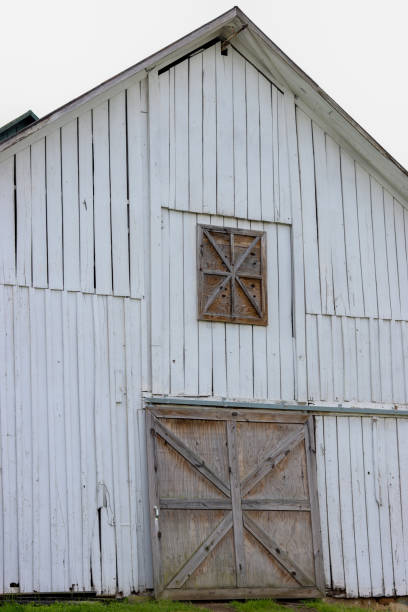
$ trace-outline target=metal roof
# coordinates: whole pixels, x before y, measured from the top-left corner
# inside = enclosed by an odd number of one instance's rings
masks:
[[[0,142],[1,142],[13,136],[17,133],[21,131],[33,123],[38,120],[38,117],[32,110],[28,110],[20,116],[9,122],[0,128]]]

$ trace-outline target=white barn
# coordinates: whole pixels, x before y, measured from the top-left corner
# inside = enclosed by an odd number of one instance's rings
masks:
[[[325,590],[350,597],[408,595],[408,173],[241,12],[237,7],[26,128],[0,146],[0,593],[90,592],[125,595],[154,587],[159,596],[192,599],[269,596],[313,596]],[[255,267],[238,274],[237,251]],[[150,502],[146,457],[150,457]]]

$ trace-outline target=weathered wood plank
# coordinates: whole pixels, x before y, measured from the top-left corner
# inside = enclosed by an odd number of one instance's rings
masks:
[[[169,300],[169,328],[168,332],[170,336],[170,388],[173,395],[183,394],[185,386],[184,367],[184,270],[183,233],[183,214],[170,210],[169,213],[169,249],[168,253],[169,267],[169,296],[165,298]],[[191,290],[195,292],[195,287],[193,283]],[[186,286],[187,293],[191,289]],[[162,271],[162,279],[164,278]]]
[[[293,256],[291,274],[293,278],[293,306],[292,323],[295,340],[293,344],[294,383],[294,394],[298,401],[307,401],[306,339],[305,318],[304,270],[303,253],[302,243],[301,202],[299,175],[298,149],[296,135],[295,101],[293,95],[285,94],[285,113],[290,183],[291,216],[292,220],[291,240]]]
[[[373,236],[369,174],[358,165],[356,165],[356,185],[358,216],[358,220],[362,279],[365,315],[374,317],[378,315],[377,296],[374,254]]]
[[[117,583],[119,592],[129,592],[131,588],[131,579],[130,575],[131,563],[131,553],[129,501],[129,493],[128,489],[129,477],[127,454],[127,411],[124,381],[124,325],[123,300],[117,300],[110,296],[107,298],[108,316],[109,368],[110,410],[110,424],[112,432],[112,465],[113,471],[112,508],[116,518],[115,523],[116,560],[117,570]]]
[[[244,541],[242,508],[241,503],[241,493],[237,457],[236,423],[233,421],[227,421],[227,437],[230,483],[232,507],[235,558],[237,586],[241,587],[246,585],[247,580]]]
[[[14,186],[14,168],[15,158],[13,156],[0,164],[0,209],[1,213],[0,222],[0,282],[13,284],[15,281],[15,225],[16,221],[15,217]]]
[[[51,562],[49,486],[49,456],[48,441],[46,436],[48,432],[47,401],[44,401],[43,390],[47,388],[46,355],[45,304],[45,292],[37,289],[30,289],[30,295],[31,385],[32,425],[32,476],[34,484],[33,489],[32,540],[33,590],[50,592],[51,586]]]
[[[284,223],[290,223],[292,218],[291,209],[291,191],[294,186],[294,176],[290,167],[291,163],[289,151],[290,143],[290,135],[291,125],[295,126],[295,119],[290,116],[294,110],[293,100],[290,96],[285,100],[287,94],[283,95],[280,91],[273,87],[276,91],[278,132],[279,150],[279,158],[278,162],[279,168],[279,216],[275,216],[276,221]],[[277,211],[275,208],[275,215]]]
[[[225,599],[229,600],[240,599],[271,599],[316,598],[321,596],[321,592],[314,587],[292,588],[288,587],[276,588],[247,588],[204,589],[176,589],[178,590],[167,589],[161,593],[160,598],[172,600],[184,600],[188,601],[197,600],[221,600]]]
[[[198,349],[199,353],[198,358],[198,374],[199,394],[209,396],[212,392],[212,324],[208,321],[198,321]],[[197,215],[197,223],[210,223],[210,217],[206,215]]]
[[[47,262],[46,201],[45,166],[45,143],[44,138],[31,145],[31,199],[32,221],[32,283],[34,287],[43,288],[48,287]]]
[[[268,332],[267,327],[254,326],[252,330],[253,360],[253,398],[264,399],[268,397],[268,370],[267,347],[267,338]],[[257,221],[251,221],[251,230],[259,231],[263,231],[267,224]],[[268,291],[267,254],[267,235],[265,235],[264,241],[265,247],[266,259],[264,271],[266,275],[266,291]]]
[[[339,461],[339,488],[340,506],[342,529],[341,535],[343,552],[345,585],[347,593],[351,596],[359,597],[356,558],[354,533],[353,504],[351,482],[350,443],[349,418],[345,417],[337,417],[337,436],[338,448],[341,449],[341,461]]]
[[[178,64],[174,67],[175,81],[174,91],[175,99],[174,122],[175,120],[175,186],[176,198],[175,205],[177,209],[185,210],[189,210],[189,109],[189,62],[185,61]]]
[[[359,243],[359,233],[355,167],[354,161],[347,152],[341,149],[341,169],[344,223],[345,235],[345,243],[347,263],[347,274],[349,298],[349,311],[351,316],[362,316],[364,312],[364,304],[362,278],[362,270]]]
[[[93,181],[93,162],[92,158],[93,150],[92,117],[91,111],[88,111],[78,118],[78,152],[79,174],[80,250],[80,266],[81,288],[82,292],[94,293],[94,222]]]
[[[198,410],[194,407],[171,405],[173,406],[155,406],[150,408],[153,414],[158,417],[189,419],[220,420],[231,420],[261,422],[291,423],[303,423],[307,421],[308,415],[297,413],[283,412],[255,409],[238,409],[222,408],[202,407]]]
[[[245,62],[246,88],[246,106],[247,114],[246,118],[247,134],[247,162],[248,184],[248,219],[261,219],[261,197],[260,174],[260,144],[259,117],[260,113],[259,108],[259,90],[258,71],[249,62]]]
[[[289,400],[294,398],[295,390],[295,379],[293,351],[292,318],[292,288],[291,233],[288,226],[281,225],[277,227],[278,241],[279,292],[279,317],[280,339],[281,381],[281,393],[280,397],[285,400]],[[299,365],[298,361],[295,362]]]
[[[328,533],[327,496],[326,487],[325,456],[325,445],[324,432],[323,417],[315,416],[316,438],[316,470],[317,490],[319,503],[320,521],[320,528],[322,544],[322,551],[325,580],[326,586],[331,587],[331,574],[330,555]]]
[[[32,478],[33,456],[31,386],[31,351],[27,349],[27,341],[30,337],[30,296],[29,289],[14,287],[14,335],[15,347],[14,351],[16,418],[16,442],[18,519],[19,575],[20,588],[22,592],[33,592],[32,554],[32,528],[33,495]],[[3,505],[0,501],[0,511]],[[2,583],[2,578],[0,578],[0,586]]]
[[[147,147],[148,143],[147,124],[147,113],[145,96],[146,92],[146,79],[140,83],[136,83],[127,90],[127,128],[128,150],[128,171],[129,191],[129,240],[130,288],[131,296],[135,298],[141,298],[144,294],[146,280],[144,272],[145,261],[150,261],[149,252],[148,227],[146,221],[146,217],[148,209],[148,165]]]
[[[61,171],[61,132],[58,128],[46,137],[46,172],[47,206],[47,235],[49,287],[52,289],[64,289],[63,256],[63,213]],[[92,256],[92,283],[93,281],[93,254]],[[93,251],[93,241],[91,241],[91,246]],[[92,169],[91,171],[91,181],[92,179]],[[84,176],[83,180],[87,180]]]
[[[61,128],[61,152],[62,174],[63,222],[63,240],[64,250],[63,257],[64,279],[64,289],[75,291],[81,289],[80,278],[80,246],[79,223],[78,160],[78,129],[77,120],[75,119]]]
[[[16,451],[16,431],[15,408],[14,334],[13,323],[14,319],[13,288],[9,286],[0,285],[0,323],[2,331],[0,337],[0,455],[2,478],[1,484],[2,498],[2,536],[0,548],[0,554],[3,559],[3,568],[4,592],[8,592],[13,583],[18,583],[19,575],[18,547],[16,541],[18,534],[17,474]],[[46,517],[41,522],[46,527]],[[46,484],[42,480],[40,484]]]
[[[189,59],[188,64],[189,74],[188,76],[189,98],[188,118],[189,142],[189,209],[198,212],[202,212],[203,198],[203,109],[203,54],[199,53]]]
[[[203,53],[203,213],[216,213],[217,191],[217,157],[216,106],[216,53],[219,53],[219,44],[207,48]]]
[[[148,474],[149,498],[150,505],[149,512],[151,541],[152,545],[152,556],[154,572],[154,588],[156,598],[162,589],[160,577],[161,559],[159,535],[159,523],[157,514],[159,506],[159,485],[156,474],[158,469],[154,423],[154,417],[150,411],[146,411],[146,429],[149,440],[147,446]]]
[[[228,396],[233,398],[241,396],[239,387],[240,383],[239,356],[239,339],[240,325],[231,323],[226,326],[226,339],[227,385]]]
[[[407,320],[408,318],[408,272],[406,246],[406,238],[404,224],[404,208],[398,201],[394,199],[394,218],[395,222],[396,244],[398,271],[399,287],[401,311],[401,318]]]
[[[367,517],[366,512],[364,466],[362,440],[362,427],[361,418],[353,417],[349,421],[350,429],[350,455],[352,487],[353,511],[355,530],[355,544],[357,567],[357,572],[360,597],[372,595],[371,582],[368,535],[367,530]]]
[[[182,242],[183,240],[183,272],[184,284],[183,288],[184,302],[184,325],[184,393],[195,397],[198,393],[198,364],[199,356],[197,316],[197,293],[195,289],[196,285],[197,266],[194,256],[196,248],[196,215],[184,214],[183,219]],[[173,235],[170,240],[175,240]]]
[[[273,224],[265,224],[265,228],[267,239],[267,248],[268,250],[267,263],[268,303],[268,319],[269,323],[266,329],[267,355],[267,372],[268,398],[274,400],[281,397],[281,390],[280,336],[279,313],[279,286],[277,226]]]
[[[16,154],[16,214],[17,234],[16,257],[16,278],[19,285],[29,286],[31,283],[31,186],[31,173],[30,148],[28,147]]]
[[[322,307],[322,313],[327,314],[334,314],[333,283],[332,275],[331,244],[331,216],[327,201],[328,194],[325,135],[322,129],[315,123],[313,123],[313,134],[316,190],[317,212],[319,232],[318,233],[319,257],[321,299]]]
[[[385,419],[373,419],[373,457],[374,461],[375,497],[379,512],[379,523],[381,539],[381,549],[384,589],[384,595],[391,595],[395,592],[391,534],[390,516],[389,507],[386,502],[387,498],[387,457],[388,455],[387,442],[385,434]],[[401,488],[401,499],[403,499],[405,487]],[[400,421],[399,425],[406,426],[407,422]]]
[[[374,449],[373,432],[373,424],[371,419],[362,419],[363,450],[365,475],[365,497],[367,512],[367,525],[369,546],[370,568],[372,588],[373,596],[377,596],[384,591],[384,573],[382,565],[381,542],[381,536],[379,518],[379,508],[376,497],[376,485],[375,480],[377,475],[375,470],[376,460],[373,456],[377,449]]]
[[[172,579],[167,586],[168,589],[180,589],[199,566],[232,527],[233,523],[232,512],[228,512],[210,535],[201,545],[176,575]]]
[[[390,295],[392,318],[397,319],[401,318],[401,309],[399,289],[398,269],[396,237],[395,221],[394,216],[394,204],[392,196],[389,192],[384,190],[384,215],[386,239],[386,243],[387,247],[386,252],[388,267],[388,279]]]
[[[259,84],[259,102],[260,108],[259,112],[260,150],[261,212],[263,221],[274,221],[274,171],[273,157],[274,153],[273,140],[272,95],[272,87],[270,82],[260,73],[258,74]]]
[[[99,512],[100,523],[101,575],[102,593],[116,593],[117,581],[115,539],[111,498],[113,494],[112,449],[111,430],[109,408],[109,355],[107,325],[107,301],[105,296],[93,296],[93,309],[95,356],[95,421],[96,462],[97,494],[97,505]]]
[[[233,99],[233,133],[234,179],[235,217],[246,218],[248,210],[248,183],[247,160],[247,134],[246,111],[245,70],[245,61],[243,57],[234,50],[231,50],[232,56]]]
[[[49,430],[50,502],[51,556],[52,562],[52,587],[59,591],[66,591],[70,588],[68,573],[68,534],[66,462],[65,452],[60,451],[65,448],[64,380],[62,317],[62,293],[58,291],[48,291],[46,295],[46,361],[47,373],[50,383],[47,387],[48,425]],[[83,514],[83,519],[87,520]]]
[[[377,288],[378,310],[378,314],[380,318],[391,318],[391,309],[388,276],[386,236],[385,230],[384,215],[383,189],[377,181],[370,177],[372,208],[373,237],[375,248],[375,260]]]
[[[125,362],[126,398],[128,409],[127,439],[129,458],[129,498],[131,557],[132,590],[145,588],[146,582],[143,564],[139,560],[138,548],[146,549],[146,556],[150,555],[149,547],[145,546],[145,534],[147,523],[145,512],[145,506],[149,504],[144,490],[142,494],[142,472],[144,477],[146,457],[145,436],[140,436],[138,421],[139,414],[145,415],[141,410],[141,399],[140,395],[141,383],[141,362],[142,358],[141,347],[141,309],[139,300],[126,300],[124,304]]]
[[[357,367],[358,397],[359,401],[371,401],[370,370],[370,357],[369,330],[368,319],[356,319],[356,343]]]
[[[306,311],[311,314],[321,313],[321,305],[317,232],[315,186],[313,160],[313,145],[311,120],[298,108],[296,113],[299,163],[302,208],[303,242]]]
[[[162,264],[161,235],[160,170],[160,113],[159,84],[157,70],[151,70],[148,75],[148,111],[149,147],[150,209],[149,223],[150,237],[150,293],[151,329],[150,340],[151,386],[153,393],[162,392],[162,368],[161,355],[162,329],[162,275],[161,268]]]
[[[313,548],[315,576],[315,583],[323,594],[325,591],[325,584],[322,551],[322,536],[320,527],[319,504],[317,481],[316,458],[316,447],[314,425],[314,417],[309,417],[305,425],[306,458],[308,474],[308,492],[309,492],[312,530]]]
[[[96,444],[94,418],[95,350],[93,318],[93,296],[82,293],[77,293],[78,374],[78,395],[80,422],[80,443],[81,449],[80,458],[82,497],[82,550],[83,588],[88,589],[94,588],[100,593],[102,589],[101,576],[100,542],[99,531],[96,527],[97,523],[97,501],[95,493],[97,489],[96,470]],[[92,572],[92,586],[91,583],[91,570]]]
[[[331,137],[326,136],[327,180],[328,178],[328,207],[331,212],[330,219],[331,225],[330,236],[332,248],[332,264],[333,270],[334,304],[336,315],[344,315],[349,313],[349,303],[346,264],[346,258],[344,232],[344,224],[341,182],[340,157],[339,147]]]
[[[96,292],[100,294],[111,294],[112,288],[111,230],[110,219],[110,193],[109,170],[109,139],[108,102],[105,102],[93,110],[93,151],[94,173],[94,221],[95,243],[95,274]]]
[[[293,433],[289,434],[282,439],[279,444],[268,450],[260,459],[258,464],[255,469],[248,474],[241,483],[241,492],[243,497],[248,494],[262,478],[278,465],[304,438],[304,433],[303,429],[297,429]]]
[[[228,497],[230,497],[230,489],[206,464],[200,457],[184,444],[184,442],[168,429],[156,418],[154,418],[153,425],[156,433],[169,444],[183,457],[206,478],[218,489]]]
[[[339,496],[339,480],[337,438],[337,428],[336,417],[324,417],[325,460],[326,476],[326,495],[328,519],[328,530],[330,550],[332,582],[333,589],[344,589],[345,585],[341,533],[341,522]]]
[[[232,82],[232,54],[224,55],[220,54],[220,49],[217,45],[215,58],[216,64],[216,88],[217,118],[216,122],[217,134],[217,213],[223,215],[234,216],[234,179],[233,156],[231,153],[233,150],[233,105]]]
[[[314,585],[314,580],[305,573],[277,544],[274,539],[261,528],[245,513],[243,518],[245,527],[255,538],[272,556],[284,569],[288,571],[293,578],[302,586]]]
[[[232,505],[230,499],[199,498],[195,499],[160,498],[160,509],[167,509],[210,510],[224,510],[231,509]],[[303,511],[310,512],[311,506],[307,500],[289,500],[279,499],[275,500],[263,499],[253,499],[249,500],[241,500],[242,510],[267,511]]]
[[[174,137],[170,144],[170,122],[174,123],[174,95],[170,101],[170,73],[172,76],[175,72],[170,69],[159,76],[160,108],[160,138],[161,142],[160,151],[161,198],[162,206],[169,206],[170,172],[170,146],[174,147]],[[129,94],[132,88],[129,88],[127,94],[129,108]],[[131,95],[134,99],[134,90]],[[141,89],[139,83],[137,89]],[[128,124],[129,122],[129,110],[128,112]]]
[[[76,527],[81,524],[82,516],[82,503],[80,453],[80,419],[78,395],[79,391],[78,384],[78,365],[77,361],[78,347],[77,318],[77,295],[73,292],[63,292],[62,296],[63,356],[63,381],[65,429],[66,435],[66,450],[67,490],[79,492],[67,496],[67,512],[69,537],[68,542],[68,568],[70,584],[81,585],[83,572],[82,561],[82,531]]]
[[[399,482],[399,473],[400,467],[398,457],[398,436],[396,419],[391,418],[385,420],[384,426],[387,454],[386,466],[387,476],[387,491],[384,491],[385,497],[384,501],[389,507],[390,522],[394,576],[395,591],[398,596],[407,593],[407,588],[404,543],[400,487]]]
[[[126,96],[124,90],[110,99],[109,104],[109,136],[111,208],[112,253],[113,287],[114,295],[129,296],[129,243],[128,220],[127,173],[126,109]]]

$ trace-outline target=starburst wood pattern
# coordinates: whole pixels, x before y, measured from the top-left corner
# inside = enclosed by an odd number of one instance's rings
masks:
[[[197,247],[198,269],[198,319],[258,325],[267,325],[266,262],[266,237],[264,232],[206,225],[198,225]]]

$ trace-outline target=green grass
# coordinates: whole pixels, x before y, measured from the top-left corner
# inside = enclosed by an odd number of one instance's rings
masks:
[[[195,604],[162,600],[156,601],[141,598],[140,600],[130,601],[125,600],[108,602],[98,601],[82,601],[78,602],[62,601],[48,605],[37,603],[20,604],[12,601],[0,601],[0,612],[209,612],[204,604]],[[242,602],[238,601],[224,602],[226,610],[233,608],[237,612],[298,612],[302,609],[309,608],[311,612],[369,612],[371,608],[364,608],[351,605],[344,601],[336,603],[330,603],[319,600],[302,601],[292,605],[288,601],[284,604],[271,600],[249,600]]]
[[[367,607],[360,607],[341,602],[337,603],[332,603],[326,602],[319,600],[313,601],[306,601],[302,602],[303,606],[314,610],[317,612],[368,612],[374,608]]]
[[[251,600],[243,602],[231,602],[229,605],[239,612],[288,612],[292,610],[296,612],[300,608],[308,608],[312,611],[317,612],[369,612],[370,608],[364,608],[351,605],[344,602],[334,603],[330,603],[319,600],[310,600],[299,602],[297,604],[291,605],[288,601],[284,604],[271,600]]]
[[[235,601],[230,603],[229,605],[237,610],[237,612],[258,612],[262,611],[279,612],[288,612],[289,608],[275,601],[271,600],[248,600],[244,602]]]

